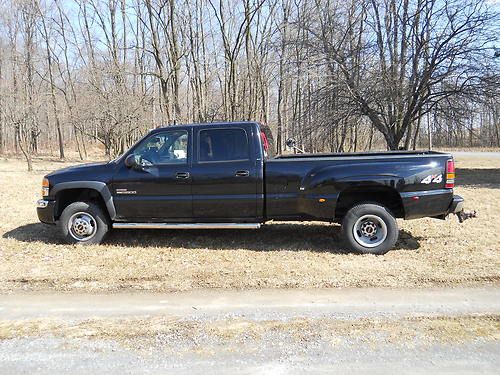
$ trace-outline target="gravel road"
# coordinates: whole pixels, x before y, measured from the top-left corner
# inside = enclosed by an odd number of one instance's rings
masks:
[[[495,373],[500,365],[499,321],[500,309],[500,289],[495,287],[479,288],[379,289],[257,290],[253,291],[205,290],[166,294],[127,293],[109,295],[20,293],[0,296],[0,374],[82,374],[95,373],[118,374],[156,374],[160,373],[201,374],[224,373],[239,374],[352,373],[384,374],[389,373]]]
[[[454,151],[450,152],[455,156],[470,157],[493,158],[500,158],[500,152],[487,152],[467,151]]]
[[[329,289],[251,290],[242,291],[226,290],[197,290],[166,294],[154,293],[82,294],[56,293],[33,293],[0,295],[0,319],[32,319],[36,318],[87,319],[94,317],[110,317],[153,316],[157,315],[190,318],[194,317],[212,319],[225,314],[231,314],[235,316],[258,317],[264,318],[270,315],[287,317],[304,316],[316,317],[326,314],[340,318],[388,317],[414,315],[444,315],[448,316],[479,313],[500,313],[500,289],[493,287],[488,288],[449,288],[403,289],[363,288]]]

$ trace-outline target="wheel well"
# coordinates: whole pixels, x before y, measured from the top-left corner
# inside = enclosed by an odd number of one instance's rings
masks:
[[[88,188],[78,188],[74,189],[66,189],[61,191],[56,194],[56,205],[55,218],[58,219],[62,213],[65,208],[72,203],[82,201],[91,202],[100,206],[103,211],[108,215],[109,215],[105,202],[100,193],[96,190]]]
[[[342,191],[339,195],[336,206],[335,213],[335,219],[342,219],[349,209],[362,202],[369,202],[381,204],[389,209],[396,218],[404,218],[404,209],[401,197],[396,190],[388,187],[360,187],[358,188],[352,188]]]

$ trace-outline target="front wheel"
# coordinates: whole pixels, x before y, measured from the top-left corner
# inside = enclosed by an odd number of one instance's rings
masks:
[[[58,224],[61,232],[66,241],[70,243],[87,244],[100,244],[105,237],[109,229],[108,219],[102,209],[96,204],[89,202],[74,202],[66,207],[63,211],[59,220]]]
[[[349,210],[343,219],[342,224],[342,233],[344,240],[349,248],[354,251],[365,254],[372,254],[381,255],[387,253],[395,244],[398,238],[398,229],[396,221],[394,217],[384,206],[376,204],[367,203],[355,206]]]

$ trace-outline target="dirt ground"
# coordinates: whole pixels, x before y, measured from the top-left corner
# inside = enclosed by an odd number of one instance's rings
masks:
[[[395,249],[384,256],[350,254],[340,243],[340,226],[321,223],[272,223],[256,231],[115,231],[102,246],[69,246],[60,239],[56,228],[38,223],[35,207],[43,174],[78,162],[73,160],[64,163],[46,159],[35,159],[35,172],[27,173],[23,162],[15,159],[0,159],[0,311],[0,373],[33,374],[86,374],[90,373],[123,374],[251,374],[362,373],[371,374],[404,373],[496,374],[500,361],[500,330],[498,288],[500,280],[500,219],[500,156],[484,155],[457,156],[457,193],[465,197],[467,210],[477,209],[478,218],[459,224],[457,219],[400,221],[400,239]]]
[[[0,202],[0,292],[6,293],[16,290],[47,290],[101,292],[112,292],[126,289],[157,291],[187,290],[195,288],[232,288],[243,289],[266,288],[343,287],[419,287],[445,285],[498,285],[500,278],[500,222],[499,218],[500,198],[500,158],[483,157],[457,157],[457,193],[465,198],[467,210],[477,210],[478,218],[459,224],[454,216],[444,221],[429,219],[410,221],[399,221],[400,239],[395,249],[384,256],[349,254],[340,242],[340,227],[332,224],[316,223],[272,223],[256,231],[225,230],[221,231],[114,231],[103,245],[83,247],[64,244],[60,239],[56,228],[39,223],[36,216],[35,203],[40,195],[42,176],[52,170],[75,164],[75,160],[63,163],[49,160],[34,160],[35,172],[27,173],[24,161],[13,159],[0,159]]]
[[[33,337],[50,336],[98,340],[113,340],[130,349],[137,350],[158,346],[157,339],[159,335],[179,337],[191,343],[189,351],[213,349],[213,343],[208,344],[208,338],[217,342],[227,350],[237,347],[244,340],[260,341],[266,333],[285,333],[294,341],[298,343],[316,338],[320,338],[334,345],[336,341],[345,341],[362,335],[366,345],[382,341],[404,346],[417,339],[430,345],[434,343],[462,343],[481,339],[491,341],[498,341],[500,320],[499,315],[487,315],[477,314],[454,317],[442,316],[404,317],[400,319],[374,318],[352,319],[341,320],[329,318],[294,318],[286,320],[277,319],[256,321],[238,317],[206,321],[202,320],[182,320],[169,317],[153,317],[126,319],[91,319],[75,322],[53,319],[43,319],[16,321],[0,321],[0,341],[20,337]],[[176,341],[165,340],[161,349],[171,351],[178,350]]]
[[[78,373],[135,374],[181,373],[192,374],[247,374],[360,373],[375,374],[402,373],[497,374],[500,363],[500,291],[497,287],[447,288],[440,287],[425,289],[360,288],[326,289],[197,290],[173,293],[124,293],[104,294],[72,293],[18,293],[0,296],[0,373],[31,374]]]

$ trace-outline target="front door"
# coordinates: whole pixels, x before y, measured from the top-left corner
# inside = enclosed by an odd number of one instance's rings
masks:
[[[257,214],[257,189],[259,178],[254,154],[250,146],[251,127],[244,125],[240,127],[221,128],[209,127],[196,129],[196,155],[192,168],[193,217],[199,222],[208,221],[214,222],[235,221],[255,221]]]
[[[113,179],[113,193],[118,219],[130,221],[182,221],[192,216],[191,171],[190,165],[189,130],[177,129],[156,132],[145,139],[131,151],[135,157],[138,167],[128,168],[122,163]]]

